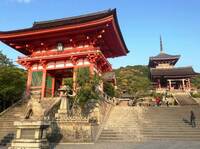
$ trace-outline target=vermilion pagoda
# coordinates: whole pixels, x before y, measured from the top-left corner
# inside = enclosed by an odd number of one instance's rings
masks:
[[[11,31],[0,32],[0,40],[9,46],[22,53],[27,56],[17,58],[17,62],[22,65],[28,70],[27,89],[27,94],[30,94],[30,91],[34,90],[41,91],[42,98],[46,96],[55,96],[55,93],[62,83],[62,79],[68,77],[73,77],[73,86],[75,90],[76,83],[76,69],[80,67],[89,67],[91,75],[95,72],[101,75],[112,70],[111,65],[106,58],[110,58],[127,55],[128,51],[119,28],[115,9],[109,10],[80,16],[61,19],[38,22],[34,22],[33,26],[29,28]]]

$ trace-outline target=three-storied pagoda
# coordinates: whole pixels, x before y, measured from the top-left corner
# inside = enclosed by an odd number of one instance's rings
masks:
[[[187,91],[191,90],[191,78],[197,75],[196,71],[195,73],[192,67],[174,67],[180,57],[180,55],[170,55],[163,52],[163,48],[161,36],[160,38],[160,53],[156,56],[150,57],[149,60],[149,65],[148,65],[150,69],[150,78],[153,84],[157,91],[158,90],[163,91],[167,89],[168,90],[182,90],[184,91],[189,90]]]
[[[17,62],[22,65],[28,70],[27,89],[27,94],[30,94],[30,91],[35,90],[40,91],[42,98],[46,96],[55,96],[55,93],[62,84],[62,79],[68,77],[73,77],[73,87],[76,88],[76,69],[80,67],[89,67],[91,75],[95,72],[101,75],[112,70],[111,64],[108,62],[107,58],[112,58],[126,55],[128,51],[122,36],[117,19],[116,13],[116,9],[94,13],[73,17],[48,21],[34,22],[33,26],[29,28],[11,31],[0,32],[0,41],[1,41],[11,47],[25,55],[24,57],[19,57]]]

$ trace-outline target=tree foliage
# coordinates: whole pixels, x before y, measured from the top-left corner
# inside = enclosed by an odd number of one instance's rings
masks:
[[[5,66],[9,67],[13,67],[14,66],[11,60],[6,57],[6,55],[4,55],[0,50],[0,67],[7,67]]]
[[[85,104],[86,104],[92,100],[96,100],[100,98],[99,97],[96,91],[96,87],[99,83],[100,78],[96,74],[92,75],[90,75],[90,72],[88,67],[82,67],[84,68],[79,68],[77,71],[77,96],[76,94],[77,103],[82,107],[80,108],[84,108]]]
[[[197,88],[198,89],[200,89],[200,75],[197,75],[196,77],[191,80],[193,86]]]
[[[148,75],[149,77],[149,70],[147,66],[137,65],[133,66],[130,66],[122,67],[118,69],[115,70],[116,77],[117,81],[118,93],[119,95],[124,91],[131,95],[140,94],[146,94],[148,90],[150,90],[152,89],[151,80],[150,82]]]
[[[22,69],[17,68],[4,54],[0,51],[0,106],[1,104],[0,111],[2,111],[3,110],[21,98],[24,92],[25,88],[26,76],[26,72]]]
[[[0,88],[0,99],[2,99],[6,101],[13,100],[15,101],[16,100],[23,94],[25,87],[25,75],[24,71],[20,70],[21,69],[10,67],[2,67],[0,70],[0,83],[1,81]]]
[[[115,89],[113,85],[109,82],[104,82],[104,86],[103,87],[104,91],[108,96],[113,97],[115,96]]]

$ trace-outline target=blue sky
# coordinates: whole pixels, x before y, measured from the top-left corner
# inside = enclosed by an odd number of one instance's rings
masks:
[[[125,57],[110,59],[110,61],[114,68],[129,65],[135,65],[140,64],[144,65],[148,64],[149,57],[159,53],[159,36],[162,35],[163,40],[164,52],[171,54],[181,54],[181,58],[177,64],[177,66],[193,66],[195,71],[200,72],[200,50],[200,1],[198,0],[71,0],[0,0],[0,31],[12,30],[17,29],[31,27],[33,22],[36,21],[46,20],[74,16],[94,12],[111,8],[117,8],[118,19],[123,36],[130,53]],[[1,43],[0,44],[0,48],[10,59],[15,60],[21,54]]]

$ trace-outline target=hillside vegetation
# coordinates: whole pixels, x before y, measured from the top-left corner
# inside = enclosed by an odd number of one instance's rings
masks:
[[[153,87],[149,78],[149,71],[148,66],[142,65],[134,65],[136,66],[131,66],[121,67],[117,69],[114,70],[116,75],[118,89],[117,92],[118,96],[120,96],[121,95],[123,91],[125,91],[129,94],[134,96],[139,95],[145,95],[149,94],[149,91],[153,89]],[[199,75],[192,79],[192,86],[195,88],[200,89],[200,75]]]
[[[26,73],[23,69],[17,68],[0,50],[0,112],[10,106],[17,101],[22,98],[25,89],[26,81]]]
[[[199,75],[192,79],[192,85],[198,89],[200,89],[200,73]]]
[[[116,69],[114,70],[116,75],[118,89],[117,90],[119,96],[124,91],[131,95],[140,94],[146,94],[149,90],[153,89],[150,81],[148,75],[149,77],[149,70],[147,66],[139,65],[134,65],[136,66],[131,66],[121,67],[118,69]]]

